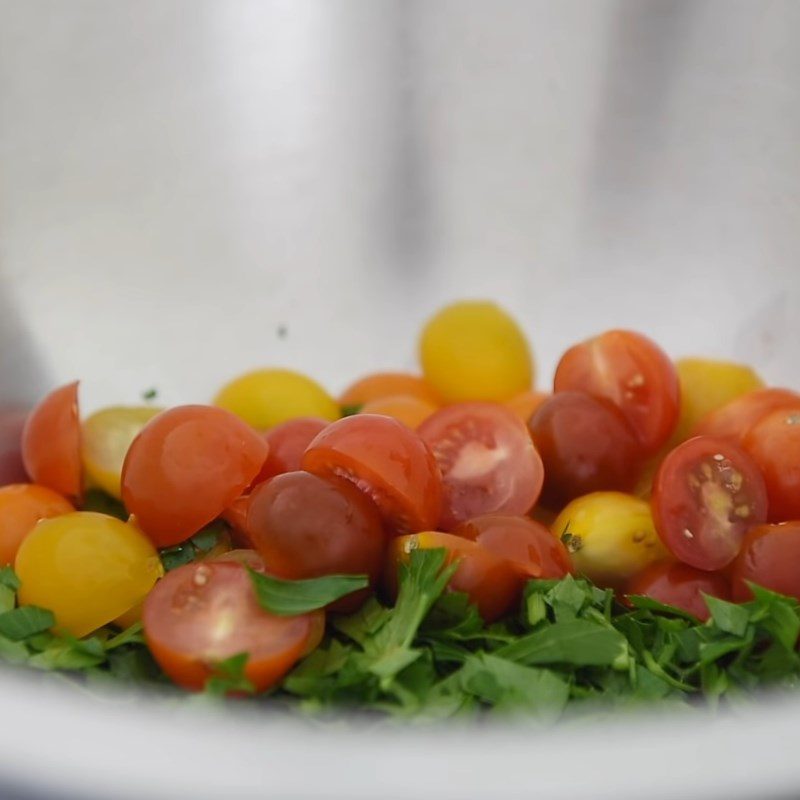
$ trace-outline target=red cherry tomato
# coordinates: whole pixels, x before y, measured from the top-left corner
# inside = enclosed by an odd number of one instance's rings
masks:
[[[0,413],[0,486],[27,482],[29,478],[24,466],[22,458],[22,434],[28,415],[27,411],[19,409],[2,409]]]
[[[378,510],[369,498],[348,482],[340,480],[334,483],[306,472],[298,471],[279,475],[258,486],[251,495],[247,517],[248,539],[263,558],[271,574],[294,580],[334,574],[367,574],[373,587],[380,575],[384,559],[386,540]],[[369,594],[368,589],[343,597],[332,606],[332,610],[350,612],[359,607]]]
[[[800,600],[800,525],[797,521],[778,524],[764,525],[753,528],[746,534],[739,554],[733,563],[731,571],[731,578],[734,601],[743,602],[752,599],[752,593],[746,582],[753,583],[768,589]]]
[[[436,525],[441,511],[442,495],[441,477],[433,455],[419,436],[397,420],[385,416],[360,414],[342,419],[329,425],[312,442],[303,457],[302,468],[323,478],[340,477],[352,482],[375,502],[387,526],[399,533],[429,529]]]
[[[680,445],[666,456],[655,477],[652,501],[653,517],[661,540],[677,559],[699,569],[712,571],[722,569],[736,557],[747,529],[764,522],[767,515],[767,491],[758,467],[744,451],[730,440],[711,437],[696,437]]]
[[[387,588],[392,596],[396,595],[398,568],[401,563],[406,562],[414,549],[446,549],[446,564],[458,561],[458,567],[448,585],[450,591],[466,593],[486,622],[492,622],[511,612],[520,600],[523,587],[527,576],[512,562],[491,552],[477,543],[452,534],[436,532],[425,532],[397,537],[390,543],[386,577]]]
[[[794,406],[771,412],[752,427],[745,437],[743,447],[752,457],[764,476],[769,500],[769,521],[778,522],[800,519],[800,400]]]
[[[419,428],[419,434],[432,451],[442,474],[443,502],[439,527],[449,531],[460,523],[480,514],[496,513],[513,515],[526,513],[533,507],[541,492],[544,476],[542,461],[524,424],[510,409],[498,404],[477,402],[451,405],[433,414]]]
[[[697,425],[693,431],[693,436],[704,435],[733,439],[741,444],[751,428],[764,417],[775,410],[791,406],[797,406],[800,402],[800,395],[787,389],[769,388],[749,392],[736,398],[727,404],[705,416]]]
[[[267,445],[255,431],[230,412],[211,406],[190,405],[173,408],[158,415],[146,424],[129,449],[122,470],[122,499],[127,509],[136,516],[137,523],[158,547],[165,547],[181,543],[215,518],[239,496],[260,470],[267,455]]]
[[[251,544],[247,536],[246,524],[248,508],[249,508],[250,494],[243,494],[235,500],[221,512],[220,517],[230,526],[231,532],[231,539],[238,547],[250,549]]]
[[[219,562],[227,562],[229,561],[239,563],[257,572],[266,572],[266,568],[263,559],[255,550],[247,548],[237,548],[218,555],[213,560]]]
[[[269,454],[260,473],[255,479],[254,485],[280,474],[300,470],[302,457],[309,444],[329,423],[325,420],[313,417],[301,417],[286,421],[272,428],[263,435],[269,447]]]
[[[669,438],[678,421],[680,400],[679,379],[673,363],[655,343],[638,333],[620,330],[612,330],[570,348],[563,356],[557,367],[554,384],[555,391],[583,391],[595,397],[609,400],[621,410],[637,435],[645,451],[649,454],[655,453]]]
[[[634,486],[642,458],[641,448],[632,430],[618,409],[610,403],[579,392],[560,392],[547,399],[534,414],[529,423],[531,435],[544,463],[545,478],[542,499],[550,507],[560,507],[576,497],[602,490],[630,491]]]
[[[545,526],[526,517],[497,515],[484,515],[473,518],[454,529],[454,534],[476,542],[486,550],[514,562],[527,577],[554,579],[563,577],[572,572],[570,557],[564,544]]]
[[[33,482],[51,489],[70,498],[80,498],[82,491],[82,473],[78,403],[78,381],[58,388],[47,396],[30,412],[24,427],[22,437],[22,456],[26,471]]]
[[[626,588],[626,595],[642,595],[683,610],[704,621],[711,616],[702,594],[710,595],[725,600],[731,600],[731,591],[727,579],[720,573],[704,571],[679,562],[661,562],[652,565],[631,579]]]
[[[174,682],[188,690],[201,690],[219,662],[244,652],[250,654],[243,673],[260,692],[278,682],[304,653],[310,637],[317,634],[320,612],[293,617],[280,617],[264,611],[257,602],[250,577],[244,565],[231,561],[210,561],[188,564],[173,570],[157,583],[144,602],[142,620],[147,643],[156,661]]]

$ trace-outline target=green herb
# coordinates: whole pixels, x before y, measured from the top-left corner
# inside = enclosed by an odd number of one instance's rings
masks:
[[[50,611],[34,606],[26,606],[9,610],[0,615],[0,635],[14,641],[21,641],[48,630],[55,625],[55,618]]]
[[[150,388],[142,392],[141,396],[143,401],[148,402],[155,400],[158,396],[158,392],[156,388]]]
[[[362,404],[357,404],[345,405],[340,408],[341,416],[344,417],[352,416],[360,413],[364,406],[363,402]]]
[[[126,521],[129,516],[127,511],[121,501],[98,489],[91,489],[86,492],[82,505],[82,510],[106,514],[117,518]]]
[[[4,567],[0,568],[0,586],[3,586],[15,592],[19,589],[21,584],[19,579],[13,569],[9,565]]]
[[[245,675],[245,668],[249,657],[247,653],[239,653],[213,665],[213,675],[206,681],[205,692],[210,695],[219,697],[234,693],[239,694],[252,694],[255,688]]]
[[[282,616],[290,616],[302,614],[322,608],[351,593],[365,588],[370,584],[366,575],[333,575],[303,580],[286,580],[259,573],[248,568],[258,602],[265,611]]]
[[[161,550],[160,555],[165,571],[170,571],[176,568],[203,558],[228,534],[228,527],[224,522],[217,520],[202,529],[186,542]]]

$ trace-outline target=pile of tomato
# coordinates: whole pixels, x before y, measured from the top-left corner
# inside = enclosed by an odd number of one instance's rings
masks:
[[[440,310],[424,327],[420,339],[421,374],[379,373],[359,379],[335,399],[311,379],[290,370],[264,369],[241,376],[222,388],[212,405],[114,407],[80,420],[77,382],[57,389],[28,414],[3,420],[0,487],[0,564],[12,565],[20,580],[19,602],[51,609],[59,629],[80,637],[108,624],[126,625],[141,618],[148,646],[165,672],[180,685],[199,690],[220,661],[246,651],[246,675],[259,690],[271,686],[321,641],[326,614],[353,613],[372,592],[391,603],[399,566],[415,548],[443,548],[457,567],[449,588],[466,593],[488,623],[515,612],[527,580],[579,574],[616,591],[621,603],[629,593],[647,595],[706,619],[705,594],[738,601],[750,598],[749,581],[800,599],[800,394],[764,385],[750,367],[695,358],[673,362],[655,343],[639,333],[614,329],[569,348],[557,366],[552,392],[535,391],[531,348],[514,320],[492,303],[464,302]],[[324,610],[291,617],[268,613],[257,602],[248,568],[289,580],[344,574],[369,576],[369,588],[341,598]],[[215,520],[223,520],[228,533],[211,553],[165,574],[160,551],[186,542]],[[128,520],[81,509],[86,487],[97,487],[123,502]]]

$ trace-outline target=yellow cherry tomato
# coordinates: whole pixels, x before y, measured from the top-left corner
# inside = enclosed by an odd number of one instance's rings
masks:
[[[21,605],[35,605],[51,610],[56,618],[57,626],[78,637],[86,635],[117,618],[141,601],[164,572],[157,552],[144,534],[131,524],[109,516],[92,512],[75,512],[39,522],[22,543],[16,557],[15,570],[21,582],[18,597]]]
[[[121,498],[120,477],[124,460],[131,443],[147,422],[163,409],[142,406],[140,407],[109,407],[94,413],[85,420],[82,426],[81,444],[83,465],[88,481],[116,498]]]
[[[315,381],[299,373],[284,369],[262,369],[245,374],[226,384],[214,400],[215,405],[230,411],[258,430],[265,430],[290,419],[301,417],[316,417],[331,421],[337,420],[341,415],[339,407],[331,396]]]
[[[616,588],[650,564],[667,557],[668,553],[656,532],[649,504],[640,498],[617,492],[596,492],[573,500],[557,517],[551,528],[554,534],[562,538],[571,554],[576,571],[585,575],[599,585]]]
[[[531,353],[523,332],[512,318],[495,304],[488,302],[460,302],[441,309],[425,326],[420,338],[420,354],[424,377],[442,399],[449,403],[474,400],[502,402],[532,387],[533,365]]]
[[[707,414],[721,407],[739,396],[763,387],[764,383],[752,369],[746,366],[730,362],[696,358],[685,358],[677,361],[675,366],[678,373],[681,391],[681,410],[679,422],[673,438],[673,445],[684,441],[699,421]]]

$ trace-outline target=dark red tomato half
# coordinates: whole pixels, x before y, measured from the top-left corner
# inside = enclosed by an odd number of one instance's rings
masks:
[[[563,543],[545,526],[526,517],[498,515],[484,515],[473,518],[453,529],[453,534],[476,542],[488,551],[512,561],[527,577],[554,579],[563,577],[572,572],[572,564],[567,550]]]
[[[277,475],[284,473],[300,470],[303,454],[311,442],[329,423],[325,420],[313,417],[302,417],[288,420],[270,429],[264,434],[264,438],[269,446],[269,454],[261,471],[253,483],[257,484]]]
[[[323,478],[342,478],[351,482],[375,502],[389,530],[395,534],[435,528],[440,515],[442,502],[442,484],[440,472],[431,451],[417,434],[395,419],[381,415],[359,414],[336,421],[329,425],[311,442],[302,459],[302,468]]]
[[[0,486],[27,482],[29,479],[22,460],[22,434],[29,412],[21,409],[2,409],[0,413]]]
[[[607,401],[599,400],[581,392],[560,392],[544,401],[530,419],[529,430],[543,461],[545,477],[542,498],[545,504],[554,508],[560,508],[574,498],[596,491],[608,490],[629,491],[633,488],[640,470],[643,456],[641,447],[633,431],[617,408]]]
[[[367,574],[374,588],[382,571],[387,540],[377,508],[369,498],[348,482],[326,480],[307,472],[297,471],[279,475],[257,486],[250,497],[247,518],[248,539],[264,560],[271,574],[293,580],[336,574]],[[344,597],[331,606],[332,610],[347,612],[355,611],[370,593],[367,589]]]
[[[680,406],[680,390],[677,372],[671,360],[653,341],[638,333],[622,330],[611,330],[572,347],[563,356],[557,367],[554,383],[554,391],[581,391],[609,401],[619,408],[633,429],[646,453],[653,454],[668,440],[678,421]]]
[[[800,519],[800,400],[795,405],[769,413],[753,426],[744,438],[743,447],[752,457],[764,476],[769,500],[769,521],[778,522]]]
[[[731,440],[704,436],[691,439],[681,444],[666,456],[655,476],[652,499],[653,518],[659,535],[665,545],[677,559],[699,569],[711,571],[722,569],[736,557],[747,530],[764,522],[767,517],[767,492],[763,477],[750,456]]]
[[[523,422],[508,407],[491,403],[459,403],[439,410],[426,419],[417,431],[432,451],[442,474],[443,488],[443,504],[439,527],[447,531],[476,515],[493,513],[514,515],[527,513],[534,505],[541,492],[544,476],[542,461]]]
[[[655,563],[628,581],[625,591],[626,595],[642,595],[683,610],[704,621],[710,616],[703,594],[726,600],[731,600],[731,591],[728,581],[722,573],[704,571],[679,562],[668,561]]]
[[[752,599],[752,593],[746,582],[754,583],[768,589],[800,600],[800,522],[788,522],[780,524],[764,525],[753,528],[746,534],[739,554],[733,564],[731,571],[731,578],[734,600],[742,602]]]

